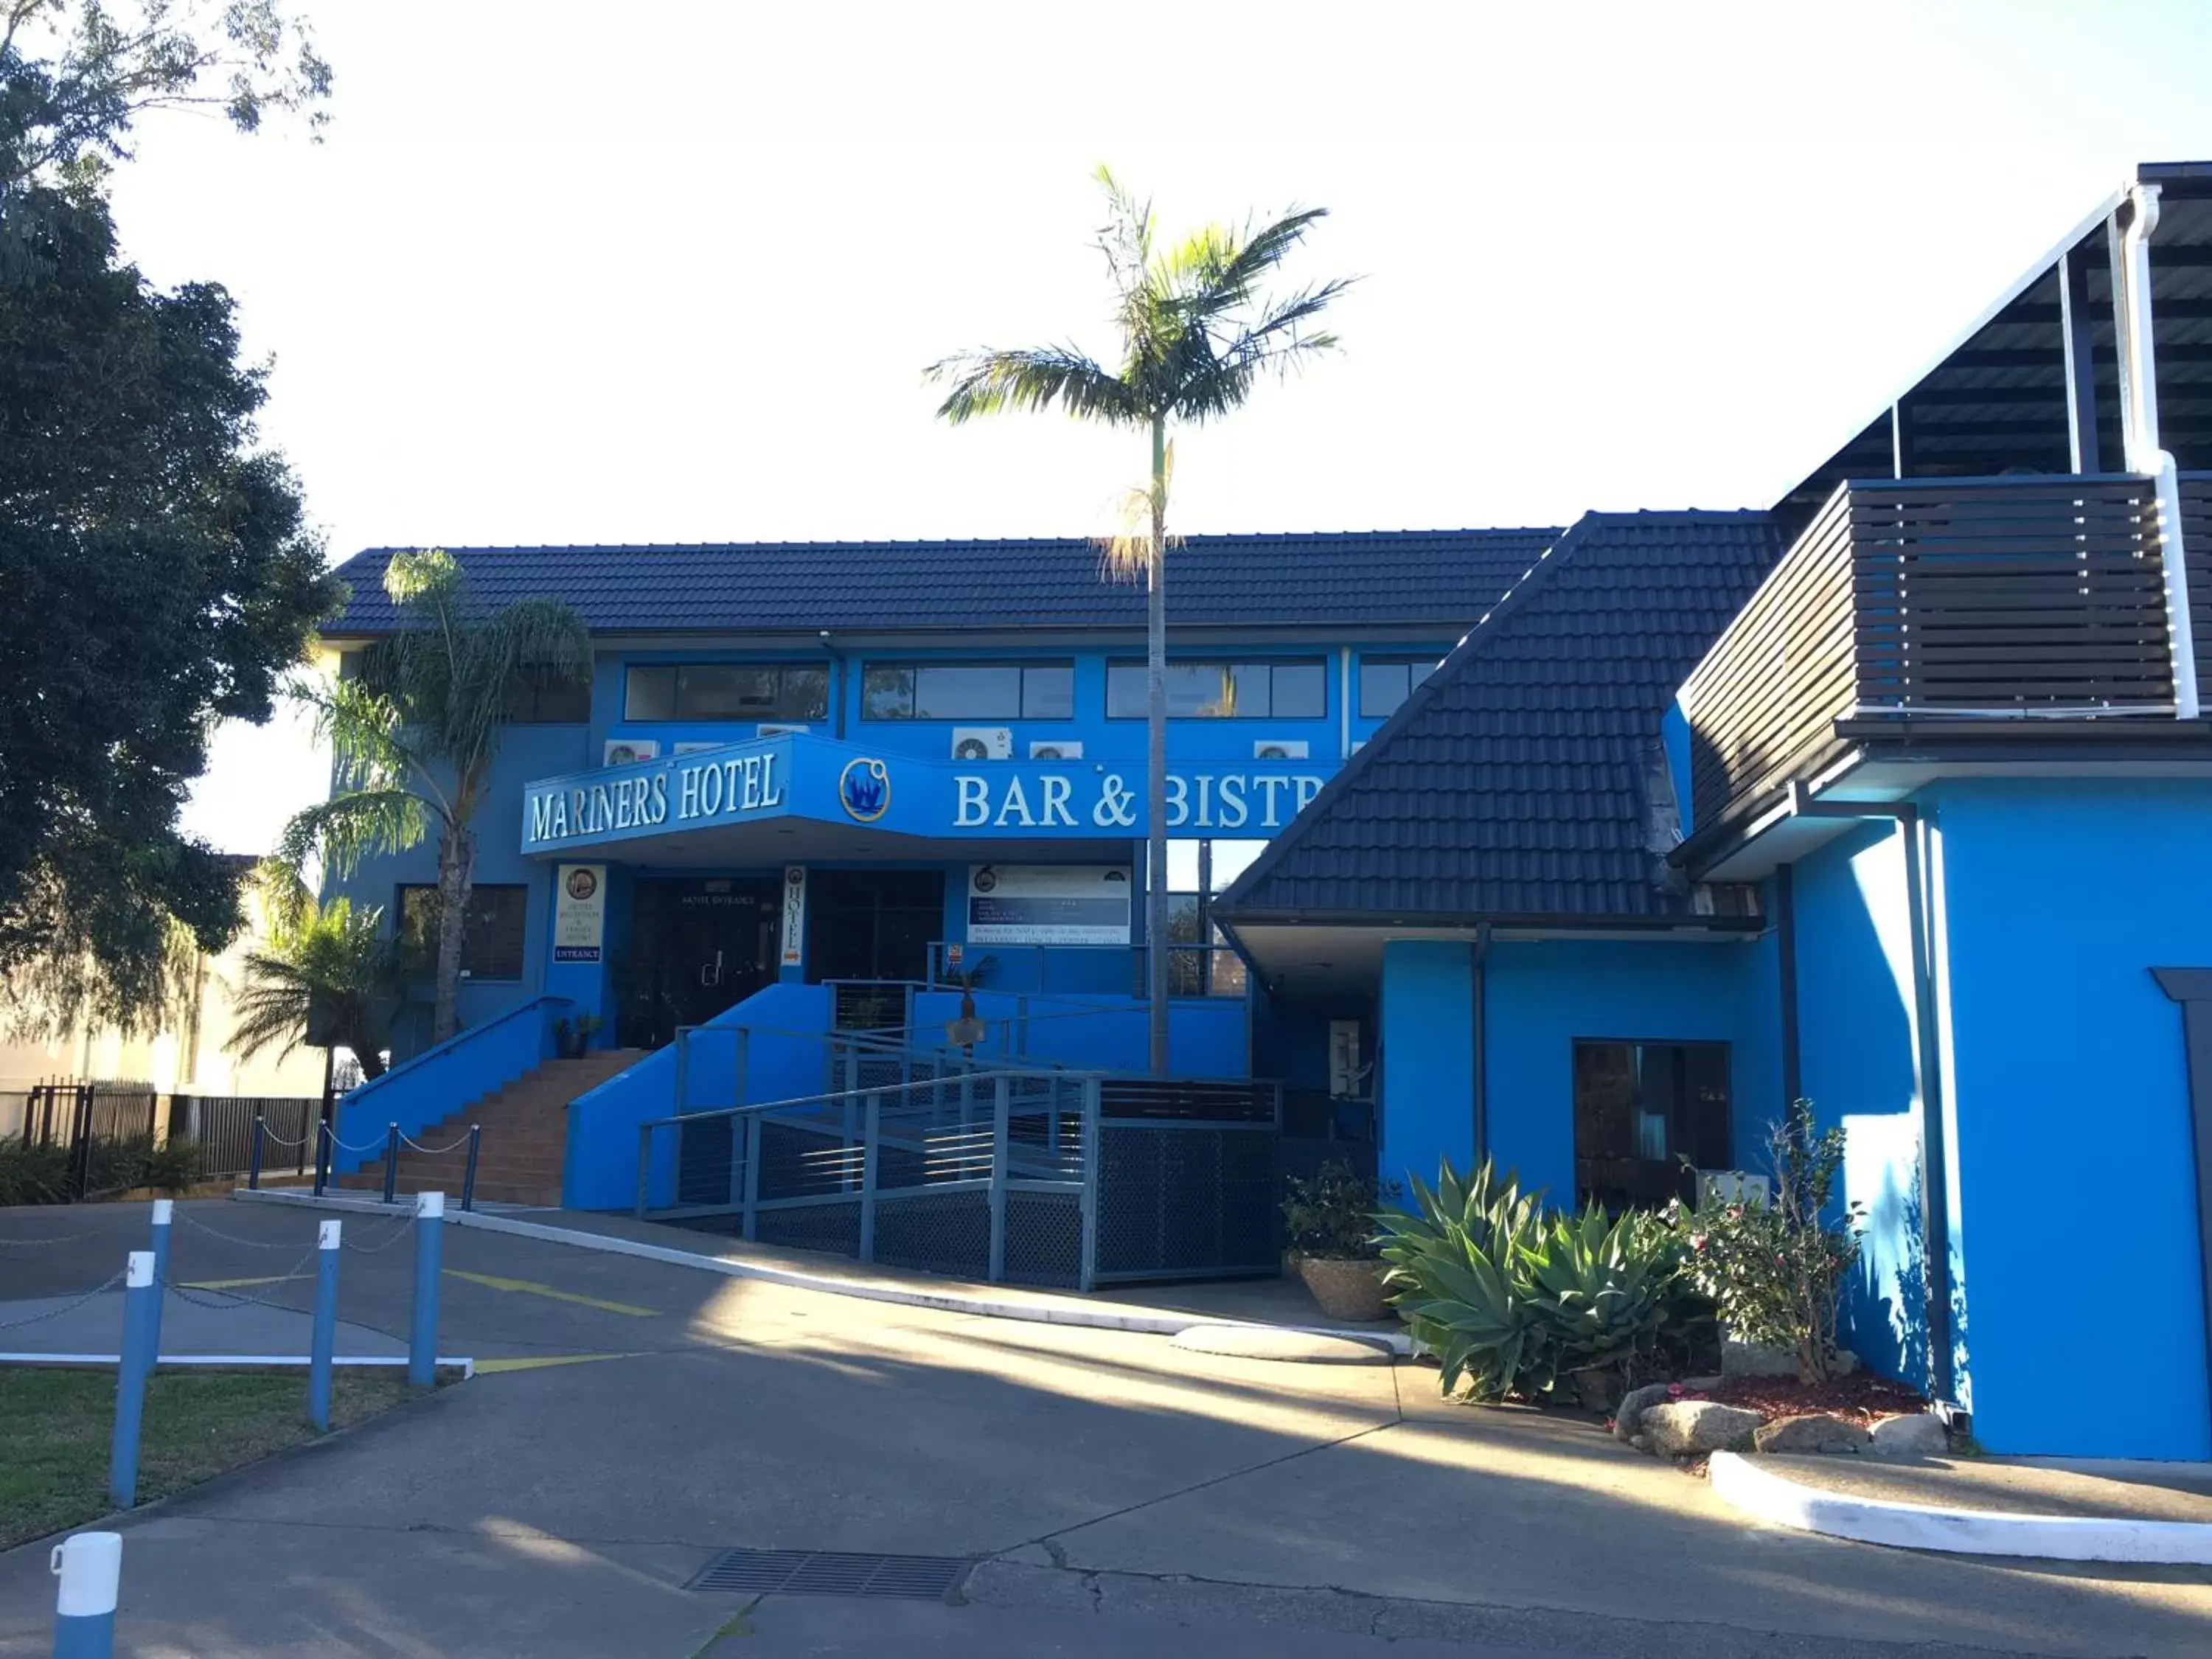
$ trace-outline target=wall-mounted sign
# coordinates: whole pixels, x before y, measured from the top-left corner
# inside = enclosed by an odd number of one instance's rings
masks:
[[[599,963],[602,958],[605,929],[607,866],[602,864],[556,866],[553,947],[553,960],[557,963]]]
[[[967,933],[969,944],[1127,945],[1130,939],[1130,871],[1119,866],[971,866],[968,886]]]
[[[781,930],[781,964],[786,967],[797,968],[803,966],[805,919],[806,872],[804,866],[792,866],[785,870]]]
[[[953,827],[959,829],[1064,829],[1141,834],[1146,789],[1145,775],[1096,769],[1089,775],[1009,769],[955,775]],[[1240,770],[1220,772],[1171,772],[1167,778],[1167,826],[1229,830],[1279,829],[1319,793],[1325,780],[1317,775]]]
[[[890,807],[891,788],[888,766],[881,760],[872,758],[857,758],[848,762],[840,772],[838,782],[838,800],[848,817],[860,823],[872,823],[882,818]]]

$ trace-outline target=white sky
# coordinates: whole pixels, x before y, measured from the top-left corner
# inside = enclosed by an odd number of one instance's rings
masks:
[[[1095,163],[1152,192],[1164,230],[1298,203],[1332,210],[1293,276],[1362,276],[1335,318],[1345,352],[1179,447],[1174,522],[1188,532],[1565,523],[1585,508],[1764,506],[1832,449],[2139,161],[2212,155],[2212,7],[2120,3],[1396,4],[698,4],[494,0],[308,0],[338,86],[326,143],[173,118],[150,125],[115,191],[125,246],[155,280],[219,279],[240,298],[250,350],[275,362],[264,437],[290,455],[335,559],[369,545],[1093,533],[1144,466],[1137,443],[1043,416],[943,428],[918,371],[957,348],[1066,339],[1107,349]],[[258,852],[325,776],[296,732],[225,732],[187,821],[225,848]]]

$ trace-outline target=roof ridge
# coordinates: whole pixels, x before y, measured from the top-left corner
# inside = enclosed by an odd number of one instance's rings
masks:
[[[1022,549],[1091,547],[1097,542],[1097,535],[1001,537],[777,538],[685,542],[475,544],[438,541],[364,546],[343,561],[435,547],[456,555],[736,551],[755,549],[821,550],[927,549],[952,547]],[[1533,525],[1410,527],[1271,532],[1198,532],[1179,538],[1181,546],[1386,538],[1398,540],[1481,538],[1520,539],[1560,535],[1563,526]]]

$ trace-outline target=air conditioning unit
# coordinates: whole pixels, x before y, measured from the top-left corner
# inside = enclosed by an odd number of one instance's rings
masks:
[[[605,740],[603,751],[603,766],[612,767],[633,764],[659,758],[659,745],[657,740],[643,740],[626,738],[610,738]]]
[[[1030,759],[1056,761],[1078,760],[1084,757],[1084,744],[1079,740],[1031,740],[1028,745],[1027,754]]]
[[[1011,759],[1013,753],[1013,741],[1011,727],[954,726],[951,733],[951,757],[956,760],[975,761],[991,759]]]
[[[1254,742],[1253,758],[1263,760],[1302,760],[1310,757],[1310,744],[1306,739],[1260,739]]]
[[[811,729],[805,725],[765,722],[756,726],[756,736],[763,738],[782,736],[808,734]]]

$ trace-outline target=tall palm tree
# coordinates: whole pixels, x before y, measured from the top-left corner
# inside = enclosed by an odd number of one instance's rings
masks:
[[[1075,418],[1147,431],[1152,458],[1148,487],[1130,492],[1123,531],[1103,543],[1109,574],[1127,579],[1141,574],[1147,584],[1148,886],[1146,916],[1151,1066],[1159,1075],[1168,1067],[1168,896],[1166,890],[1166,708],[1165,665],[1167,510],[1173,463],[1172,424],[1200,424],[1242,406],[1262,376],[1280,376],[1310,356],[1335,348],[1335,336],[1313,330],[1314,320],[1350,283],[1336,279],[1271,297],[1258,291],[1327,210],[1297,210],[1263,225],[1206,226],[1165,250],[1156,247],[1150,203],[1138,204],[1102,166],[1096,173],[1110,213],[1098,238],[1117,296],[1114,319],[1121,335],[1121,364],[1114,371],[1071,346],[971,351],[944,360],[927,370],[929,379],[952,383],[937,414],[952,424],[1007,410],[1043,410],[1056,404]]]
[[[438,903],[433,1037],[441,1042],[455,1034],[465,916],[472,885],[477,846],[473,819],[484,797],[513,686],[520,677],[538,673],[573,684],[587,680],[592,663],[589,634],[576,611],[558,599],[530,596],[490,611],[473,604],[458,563],[444,550],[394,554],[386,570],[385,586],[402,613],[397,631],[362,653],[357,672],[332,682],[299,684],[294,694],[313,712],[318,736],[333,747],[336,793],[295,816],[283,833],[276,857],[295,872],[315,862],[325,878],[349,876],[364,855],[400,853],[437,834]]]
[[[273,1046],[282,1060],[309,1041],[317,1013],[326,1020],[329,1040],[355,1054],[366,1079],[383,1074],[391,1016],[405,997],[405,975],[400,941],[382,929],[380,907],[354,910],[343,896],[322,906],[306,897],[264,949],[249,951],[244,960],[244,981],[233,1002],[236,1023],[226,1048],[246,1060]]]

